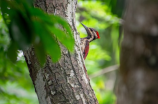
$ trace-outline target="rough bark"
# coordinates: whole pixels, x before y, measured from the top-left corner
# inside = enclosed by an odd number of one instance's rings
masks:
[[[37,59],[34,54],[34,50],[35,49],[31,48],[24,52],[24,54],[30,73],[38,98],[40,104],[98,104],[98,102],[96,98],[93,90],[91,87],[89,79],[87,76],[87,73],[84,66],[84,62],[80,49],[80,39],[79,35],[75,26],[75,15],[77,0],[36,0],[35,2],[35,6],[40,8],[47,12],[47,13],[51,13],[55,15],[59,15],[65,18],[71,26],[74,34],[75,42],[75,52],[74,54],[70,54],[70,52],[65,48],[61,45],[60,45],[62,53],[62,58],[56,63],[52,63],[50,57],[47,57],[47,61],[44,67],[40,67],[40,66]]]
[[[121,77],[118,88],[117,97],[117,104],[158,104],[158,73],[158,0],[128,0],[127,5],[127,7],[124,18],[125,22],[124,27],[124,38],[122,44],[121,50],[120,65],[120,69]]]

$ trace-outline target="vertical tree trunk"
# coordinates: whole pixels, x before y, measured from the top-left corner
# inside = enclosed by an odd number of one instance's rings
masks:
[[[124,38],[122,43],[121,52],[120,67],[121,77],[118,89],[117,98],[117,104],[158,104],[158,0],[128,0],[124,20],[125,18],[124,31]]]
[[[36,0],[35,2],[35,6],[40,8],[47,12],[48,13],[52,13],[56,15],[59,15],[65,18],[71,26],[73,30],[74,34],[75,42],[75,52],[74,54],[70,54],[70,53],[67,49],[62,46],[61,45],[62,53],[62,57],[58,63],[52,63],[50,58],[48,57],[47,56],[47,61],[44,67],[45,68],[40,67],[40,66],[34,54],[34,49],[32,48],[24,52],[24,54],[30,73],[30,75],[32,79],[39,101],[40,104],[98,104],[98,102],[96,98],[93,90],[91,87],[87,73],[85,69],[84,68],[84,62],[80,49],[80,39],[79,35],[75,26],[75,14],[77,2],[77,0]]]

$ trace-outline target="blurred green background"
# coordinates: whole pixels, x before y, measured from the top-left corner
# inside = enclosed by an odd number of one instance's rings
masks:
[[[86,36],[86,32],[82,25],[79,23],[81,22],[88,27],[92,27],[98,31],[100,35],[100,39],[94,41],[90,43],[90,50],[87,57],[85,61],[86,66],[89,76],[90,76],[91,84],[95,92],[97,98],[99,102],[99,104],[115,104],[116,98],[114,94],[115,87],[115,83],[117,78],[117,66],[114,66],[119,64],[119,26],[121,14],[120,9],[118,12],[114,11],[118,8],[114,8],[117,3],[117,0],[113,0],[95,1],[84,1],[78,0],[78,7],[76,13],[76,23],[77,29],[80,34],[81,38]],[[0,16],[0,104],[38,104],[38,100],[36,95],[34,89],[32,82],[30,78],[27,66],[22,53],[21,51],[18,52],[18,56],[17,63],[15,64],[10,61],[6,56],[7,53],[5,51],[8,47],[8,45],[10,41],[7,28],[5,25],[1,15]],[[110,70],[107,74],[106,70],[108,70],[110,69]],[[111,68],[107,69],[107,67]]]

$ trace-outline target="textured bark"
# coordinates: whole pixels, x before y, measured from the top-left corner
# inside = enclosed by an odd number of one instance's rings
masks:
[[[119,83],[117,95],[117,104],[158,104],[158,73],[158,0],[128,0],[127,5],[127,11],[126,9],[124,20],[125,18],[124,31],[124,38],[122,43],[120,65],[121,78]]]
[[[62,57],[59,62],[55,63],[52,63],[50,57],[47,57],[47,61],[44,67],[45,68],[40,67],[40,66],[34,54],[34,50],[35,49],[31,48],[24,52],[24,54],[30,73],[30,75],[32,79],[39,101],[40,104],[98,104],[98,102],[96,98],[93,90],[91,87],[89,79],[87,75],[87,73],[84,66],[84,62],[80,49],[80,39],[79,35],[75,26],[75,15],[77,0],[36,0],[35,2],[35,6],[40,8],[47,12],[47,13],[51,13],[57,15],[59,15],[65,18],[71,26],[73,30],[75,41],[75,52],[74,54],[70,54],[70,52],[65,48],[61,45],[60,45],[62,52]]]

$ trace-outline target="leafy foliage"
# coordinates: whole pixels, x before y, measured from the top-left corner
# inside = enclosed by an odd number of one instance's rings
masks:
[[[73,51],[74,45],[74,39],[70,27],[66,21],[60,17],[59,16],[49,15],[45,13],[39,9],[33,7],[33,1],[31,0],[16,0],[12,1],[8,0],[1,0],[0,3],[1,10],[4,21],[7,26],[9,31],[9,35],[11,40],[10,45],[7,51],[9,59],[10,58],[14,63],[16,60],[17,54],[17,50],[26,50],[32,44],[34,44],[34,46],[36,53],[37,57],[42,65],[43,65],[45,61],[46,54],[48,54],[52,57],[52,61],[54,62],[58,61],[61,56],[60,48],[57,39],[65,46],[68,50]],[[40,45],[40,50],[44,50],[42,51],[38,51],[39,47]],[[13,53],[10,52],[12,49]],[[16,55],[11,55],[14,53]],[[60,28],[63,27],[63,30]]]
[[[18,103],[29,104],[33,104],[31,103],[37,104],[38,102],[37,97],[34,91],[32,82],[31,81],[26,63],[25,62],[24,57],[20,57],[22,56],[22,52],[20,51],[16,51],[16,54],[12,53],[15,51],[7,51],[10,52],[13,56],[13,58],[17,54],[18,56],[16,60],[16,64],[15,64],[9,59],[7,54],[8,54],[6,50],[8,49],[9,45],[13,45],[14,44],[10,44],[10,40],[7,27],[6,26],[1,16],[0,17],[0,104],[17,104],[18,101]]]

